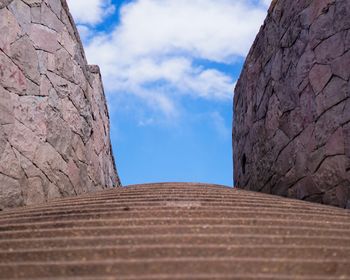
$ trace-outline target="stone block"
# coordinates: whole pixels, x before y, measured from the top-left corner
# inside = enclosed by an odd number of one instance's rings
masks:
[[[19,24],[22,29],[23,30],[27,33],[29,32],[31,25],[31,15],[30,6],[26,5],[23,1],[19,0],[13,0],[8,6],[8,7],[11,12],[15,17]]]
[[[44,203],[46,201],[45,196],[43,182],[41,178],[39,177],[35,177],[33,178],[28,178],[26,193],[26,205],[36,205]]]
[[[40,96],[44,97],[45,96],[49,96],[50,92],[51,89],[53,88],[51,83],[47,77],[46,75],[41,75],[40,80]]]
[[[44,3],[41,6],[41,24],[50,28],[51,29],[55,30],[58,33],[62,32],[63,28],[64,30],[64,26],[63,24],[54,12]]]
[[[38,84],[33,82],[33,81],[28,78],[26,78],[27,89],[26,90],[25,95],[30,96],[36,96],[40,97],[40,88]]]
[[[341,127],[339,127],[329,138],[326,145],[326,155],[328,156],[337,155],[341,155],[345,154],[345,136],[343,132],[343,128]]]
[[[309,38],[311,47],[314,48],[318,46],[321,42],[327,38],[328,38],[336,33],[335,27],[334,26],[334,22],[335,6],[331,6],[326,14],[322,14],[318,17],[314,21],[310,27],[310,33]]]
[[[37,51],[39,67],[39,71],[41,75],[46,74],[48,69],[48,53],[44,51],[38,50]]]
[[[46,111],[47,138],[48,144],[49,142],[61,156],[67,161],[71,158],[72,153],[73,149],[72,144],[73,135],[74,135],[69,127],[68,123],[67,123],[62,119],[62,115],[58,112],[49,107],[48,107]]]
[[[9,54],[10,49],[10,45],[22,35],[22,32],[20,27],[16,19],[11,12],[10,13],[8,9],[1,9],[0,12],[0,34],[1,32],[0,41],[0,49],[4,52],[8,54]]]
[[[30,78],[35,83],[39,84],[40,75],[39,70],[39,64],[38,57],[37,53],[30,40],[28,36],[23,36],[18,40],[13,43],[10,50],[10,55],[14,62],[16,63],[26,76]]]
[[[41,7],[39,6],[33,6],[35,7],[31,7],[31,22],[39,24],[41,23]]]
[[[30,129],[41,141],[46,141],[47,132],[46,119],[45,111],[46,111],[48,105],[47,102],[47,98],[43,98],[34,96],[22,96],[20,97],[14,98],[14,114],[16,118],[20,123],[25,124],[26,128]]]
[[[21,168],[20,163],[10,144],[7,142],[5,142],[3,148],[4,146],[4,149],[2,153],[0,153],[0,161],[2,162],[6,162],[6,164],[1,164],[0,167],[0,173],[7,176],[18,180],[23,176],[23,172]]]
[[[274,95],[270,98],[268,108],[268,110],[265,121],[265,126],[268,133],[268,134],[273,135],[276,130],[278,129],[279,125],[279,119],[282,114],[282,113],[279,108],[279,101],[276,95]]]
[[[77,194],[68,176],[65,174],[57,170],[52,172],[55,179],[54,178],[55,185],[56,185],[61,197],[63,197],[76,196]]]
[[[334,76],[324,89],[316,98],[317,110],[317,115],[321,115],[328,110],[328,109],[342,101],[343,101],[348,98],[349,92],[348,83],[345,81],[335,76]]]
[[[37,149],[42,143],[40,139],[35,133],[35,132],[28,128],[18,121],[16,120],[13,126],[11,126],[11,131],[5,131],[5,133],[12,147],[13,147],[29,160],[33,160]],[[30,139],[30,141],[27,140]]]
[[[337,31],[347,30],[350,29],[350,20],[349,16],[350,12],[350,6],[348,0],[338,0],[336,3],[336,11],[334,19],[334,24]]]
[[[10,208],[12,207],[21,206],[24,204],[23,197],[21,192],[21,188],[20,183],[16,180],[10,177],[0,174],[0,197],[2,198],[0,201],[0,209]]]
[[[307,9],[309,13],[308,12],[309,19],[310,17],[311,22],[318,18],[319,16],[323,14],[327,14],[329,10],[330,6],[334,5],[336,1],[337,0],[319,0],[317,1],[311,1],[311,3],[309,7]]]
[[[344,53],[345,49],[343,37],[343,33],[336,33],[336,34],[324,40],[315,48],[315,52],[317,63],[323,64],[327,64],[330,63],[336,58],[340,57]]]
[[[59,171],[65,174],[67,174],[68,173],[67,168],[67,164],[58,152],[57,152],[48,142],[40,144],[35,152],[35,156],[33,159],[33,163],[34,163],[45,173],[50,173],[52,169],[53,170]]]
[[[315,200],[322,201],[322,193],[318,188],[311,176],[307,176],[296,183],[292,188],[295,192],[294,191],[295,195],[294,198],[302,200],[315,201]]]
[[[68,175],[76,193],[79,194],[83,194],[84,192],[81,177],[81,173],[79,168],[73,160],[71,159],[68,163]]]
[[[344,151],[346,156],[350,158],[350,123],[347,123],[347,124],[343,126],[344,140]]]
[[[12,100],[10,92],[7,91],[0,86],[0,125],[13,124],[15,119],[13,111],[13,100]]]
[[[336,59],[332,61],[331,67],[333,74],[338,76],[344,80],[349,80],[350,76],[349,66],[350,64],[350,51],[347,51],[345,54]]]
[[[328,65],[315,64],[311,70],[309,74],[309,80],[311,85],[313,89],[316,94],[320,93],[328,83],[332,76],[332,70],[330,66]]]
[[[73,57],[75,56],[77,47],[75,42],[72,38],[67,30],[68,29],[64,29],[60,34],[59,40],[60,44],[64,47],[64,49],[68,51],[71,57]],[[84,80],[83,78],[82,80]]]
[[[347,188],[343,186],[339,187],[333,188],[325,192],[322,203],[330,205],[339,207],[344,208],[346,207],[346,203],[344,203],[347,199],[348,194],[347,192]]]
[[[31,7],[40,7],[43,1],[44,0],[22,0],[22,1]]]
[[[52,183],[51,182],[48,186],[47,192],[47,196],[48,200],[57,199],[55,198],[60,198],[61,196],[60,190],[59,189],[57,185]]]
[[[347,180],[346,168],[348,160],[349,160],[346,156],[342,155],[327,157],[322,161],[321,165],[317,171],[313,176],[313,179],[317,186],[322,192],[326,192],[332,189],[336,186],[341,183],[345,180]]]
[[[55,57],[55,66],[56,72],[59,76],[64,78],[70,81],[74,81],[74,64],[72,58],[68,52],[64,49],[62,48],[56,52]]]
[[[317,120],[314,133],[317,144],[319,147],[324,145],[327,141],[331,134],[333,134],[341,124],[342,122],[342,114],[344,107],[344,105],[345,104],[341,103],[336,106],[335,106],[328,110]]]
[[[62,5],[61,1],[51,0],[45,0],[45,1],[47,4],[60,20],[61,17]]]
[[[315,55],[313,51],[309,49],[305,51],[304,51],[299,60],[296,69],[296,75],[294,78],[297,85],[300,85],[309,75],[309,74],[315,63]]]
[[[43,50],[48,52],[53,53],[59,49],[60,47],[58,43],[57,33],[54,31],[40,24],[31,24],[29,30],[29,35],[30,39],[34,42],[34,45],[36,49]]]
[[[0,85],[6,89],[23,95],[27,88],[27,86],[26,79],[23,73],[18,67],[18,66],[13,63],[4,53],[0,51]]]
[[[350,50],[350,30],[348,30],[345,34],[345,40],[344,38],[345,44],[345,48],[346,50]]]
[[[0,3],[0,9],[2,9],[10,4],[13,0],[1,0]]]

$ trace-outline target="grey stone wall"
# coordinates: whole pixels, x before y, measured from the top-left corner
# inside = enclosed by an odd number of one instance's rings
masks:
[[[350,208],[350,39],[350,0],[277,0],[272,3],[268,16],[257,37],[250,51],[240,78],[235,89],[233,137],[235,183],[237,187],[257,191]]]
[[[11,207],[41,203],[56,197],[71,196],[120,185],[113,158],[109,135],[109,116],[98,66],[88,66],[80,39],[65,0],[0,0],[0,209]]]

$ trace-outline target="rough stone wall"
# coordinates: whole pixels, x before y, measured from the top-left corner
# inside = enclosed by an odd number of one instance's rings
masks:
[[[237,187],[257,191],[350,208],[350,39],[350,0],[277,0],[272,3],[268,16],[257,37],[250,51],[242,73],[235,90],[233,136],[235,183]]]
[[[109,135],[109,118],[98,66],[88,66],[78,34],[65,0],[0,0],[0,209],[10,207],[40,203],[58,197],[71,196],[120,185],[113,158]]]

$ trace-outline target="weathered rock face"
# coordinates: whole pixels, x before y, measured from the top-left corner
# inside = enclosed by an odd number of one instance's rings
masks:
[[[235,91],[233,137],[235,172],[236,187],[350,208],[350,30],[350,0],[277,0],[272,3],[268,16],[251,49]]]
[[[40,203],[56,197],[70,196],[120,185],[114,163],[109,136],[109,118],[98,66],[88,66],[78,34],[65,0],[0,0],[0,179],[0,208]]]

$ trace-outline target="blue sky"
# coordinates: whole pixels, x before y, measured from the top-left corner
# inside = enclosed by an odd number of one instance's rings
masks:
[[[68,0],[69,6],[77,24],[84,44],[88,62],[100,66],[104,82],[111,119],[111,137],[119,174],[124,185],[152,182],[178,181],[215,183],[232,186],[233,182],[231,137],[233,90],[248,51],[265,17],[270,0],[126,0],[122,1],[100,0]]]

